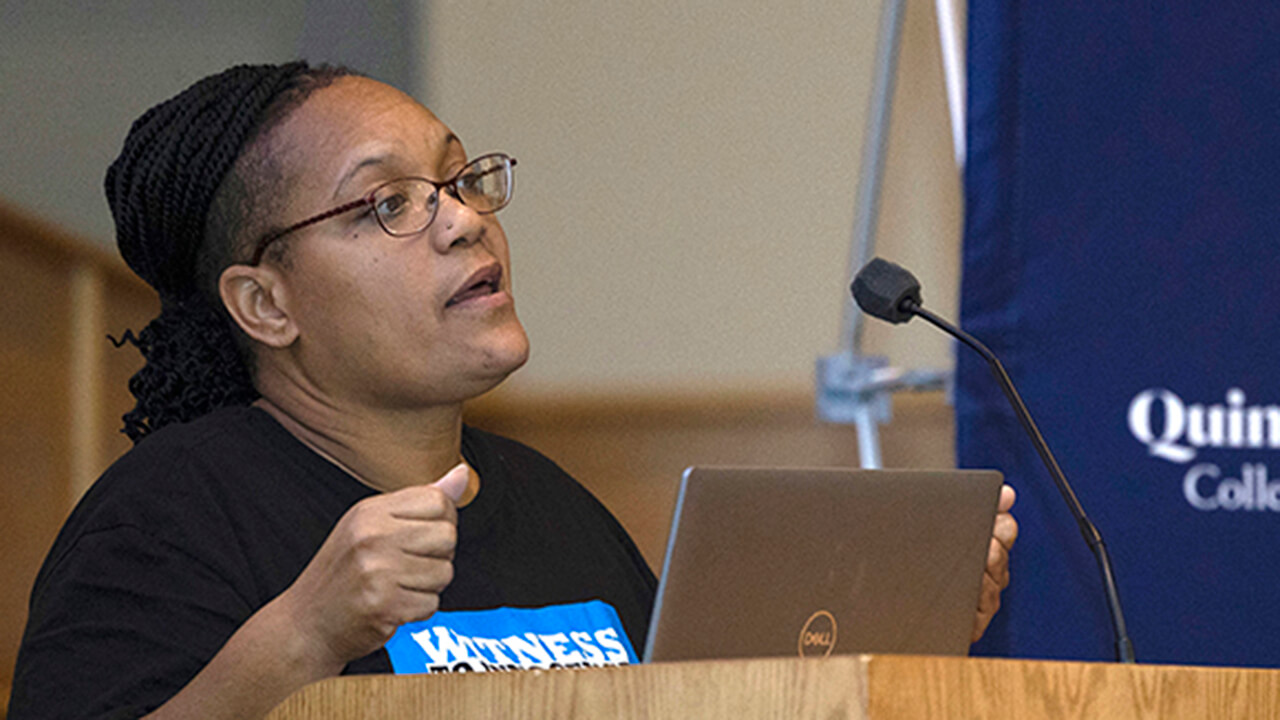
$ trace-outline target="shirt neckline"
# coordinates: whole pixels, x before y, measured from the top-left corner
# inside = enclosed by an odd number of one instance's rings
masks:
[[[459,537],[473,537],[487,533],[490,520],[500,504],[507,478],[506,469],[494,454],[487,441],[465,423],[462,428],[461,451],[463,458],[480,476],[480,489],[473,501],[458,510],[459,522],[458,527]],[[254,434],[254,438],[278,451],[285,449],[286,455],[304,464],[311,470],[343,481],[359,491],[359,499],[384,492],[364,484],[344,469],[323,456],[297,438],[266,410],[252,405],[246,407],[251,424],[262,430],[262,434]],[[288,448],[283,448],[280,443],[286,444]]]

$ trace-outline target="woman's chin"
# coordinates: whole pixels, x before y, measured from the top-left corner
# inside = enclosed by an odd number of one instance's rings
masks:
[[[492,379],[492,384],[485,391],[497,385],[527,362],[530,350],[529,341],[522,327],[517,322],[514,327],[505,331],[485,348],[485,354],[480,370],[479,376]]]

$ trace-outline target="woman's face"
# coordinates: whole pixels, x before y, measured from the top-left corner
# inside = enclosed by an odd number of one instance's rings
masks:
[[[360,209],[328,219],[289,235],[286,261],[279,268],[289,313],[299,333],[290,353],[307,383],[332,402],[388,409],[410,409],[457,402],[490,389],[527,360],[529,342],[513,308],[508,243],[495,214],[480,215],[446,192],[439,192],[439,210],[429,227],[413,236],[393,237],[382,230],[373,214]],[[352,76],[315,92],[265,139],[266,151],[281,159],[288,196],[283,216],[274,221],[282,227],[361,197],[386,181],[411,175],[439,181],[451,178],[468,160],[461,143],[431,112],[403,93],[375,81]],[[479,279],[496,279],[496,291],[473,289]]]

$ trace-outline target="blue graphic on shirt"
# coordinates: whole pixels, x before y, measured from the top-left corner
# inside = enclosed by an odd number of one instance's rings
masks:
[[[485,610],[436,612],[429,620],[401,625],[385,646],[396,674],[506,671],[522,669],[592,667],[630,664],[639,662],[615,609],[603,601],[593,601],[536,608],[500,608]]]

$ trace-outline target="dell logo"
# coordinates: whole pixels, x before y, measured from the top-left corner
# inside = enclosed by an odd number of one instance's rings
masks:
[[[811,615],[805,623],[800,632],[798,640],[798,653],[800,657],[825,657],[830,655],[834,649],[837,639],[837,625],[834,616],[826,610],[819,610]]]

